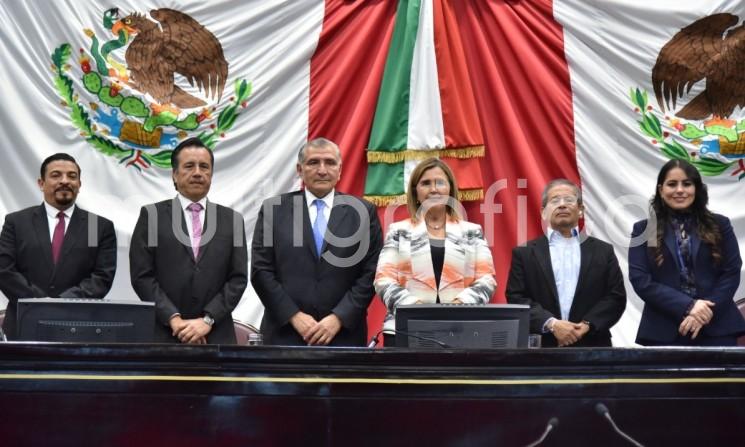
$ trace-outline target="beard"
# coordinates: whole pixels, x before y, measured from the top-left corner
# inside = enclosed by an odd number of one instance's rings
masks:
[[[65,206],[69,206],[75,201],[76,195],[74,191],[70,189],[63,189],[55,192],[55,200],[58,205]]]

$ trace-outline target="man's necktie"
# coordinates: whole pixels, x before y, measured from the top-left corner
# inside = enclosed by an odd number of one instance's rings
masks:
[[[313,230],[314,238],[318,256],[320,258],[325,234],[327,226],[327,222],[323,211],[325,207],[325,202],[319,199],[313,201],[317,209],[317,213],[315,221],[313,225]]]
[[[52,241],[52,250],[53,262],[56,264],[59,258],[64,239],[65,227],[65,213],[61,211],[57,214],[58,222],[54,230]]]
[[[192,203],[186,208],[191,211],[192,225],[192,247],[195,259],[197,259],[199,253],[200,245],[202,234],[202,227],[200,219],[200,212],[202,209],[202,205],[198,203]]]

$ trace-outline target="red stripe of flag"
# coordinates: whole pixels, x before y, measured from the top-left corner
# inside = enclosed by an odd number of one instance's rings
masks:
[[[511,250],[517,244],[518,196],[527,196],[527,237],[531,239],[541,234],[540,197],[543,187],[551,178],[564,177],[579,183],[579,176],[575,153],[571,87],[568,67],[564,54],[563,29],[554,19],[551,0],[513,1],[474,1],[450,2],[458,24],[486,144],[486,155],[481,166],[485,191],[500,179],[506,180],[507,187],[496,194],[495,202],[502,204],[502,213],[492,217],[481,215],[479,203],[465,203],[470,219],[484,225],[485,218],[490,220],[495,232],[489,235],[499,284],[493,301],[504,301],[504,293],[511,260]],[[527,179],[527,188],[517,188],[519,178]]]
[[[540,195],[546,182],[552,178],[563,177],[579,182],[574,143],[574,129],[569,72],[564,54],[562,27],[553,19],[551,0],[509,1],[458,0],[439,4],[449,33],[457,29],[464,50],[463,55],[475,98],[476,108],[486,147],[486,155],[480,162],[484,190],[502,178],[508,186],[496,194],[495,202],[502,204],[502,214],[485,217],[496,232],[488,236],[491,243],[499,285],[494,301],[502,302],[513,247],[517,244],[518,196],[527,196],[527,237],[532,238],[540,234]],[[317,51],[311,62],[309,137],[325,136],[339,143],[343,151],[344,168],[338,189],[357,195],[363,195],[366,169],[365,152],[395,16],[396,2],[348,2],[340,0],[327,0],[326,15]],[[373,304],[368,321],[372,332],[380,327],[384,311],[378,299]],[[470,220],[484,225],[479,202],[464,202]],[[460,184],[468,181],[457,162],[453,162]],[[527,188],[518,188],[518,179],[527,179]],[[455,28],[451,27],[450,15],[455,18]],[[445,89],[451,91],[446,79]]]
[[[342,151],[343,167],[338,190],[359,196],[363,196],[366,171],[366,147],[368,143],[381,81],[394,24],[397,2],[391,1],[382,2],[327,0],[324,22],[317,49],[311,60],[309,117],[308,130],[309,138],[326,137],[337,143]]]

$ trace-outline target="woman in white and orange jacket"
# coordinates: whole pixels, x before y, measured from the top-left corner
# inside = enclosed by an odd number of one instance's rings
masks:
[[[400,305],[445,303],[458,304],[485,304],[489,301],[496,287],[495,273],[492,256],[479,225],[462,220],[460,211],[461,207],[457,200],[457,184],[450,168],[442,160],[431,158],[420,162],[410,176],[407,199],[410,218],[390,225],[378,263],[374,286],[387,308],[383,328],[386,346],[392,346],[396,307]]]

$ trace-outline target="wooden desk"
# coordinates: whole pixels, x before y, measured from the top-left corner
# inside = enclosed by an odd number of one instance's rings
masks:
[[[569,349],[462,351],[431,351],[213,346],[133,345],[97,345],[0,343],[0,437],[3,445],[212,446],[512,446],[526,445],[539,437],[551,417],[559,418],[559,426],[549,434],[544,446],[628,446],[594,410],[596,402],[603,402],[621,428],[646,446],[667,445],[745,446],[745,349]]]

